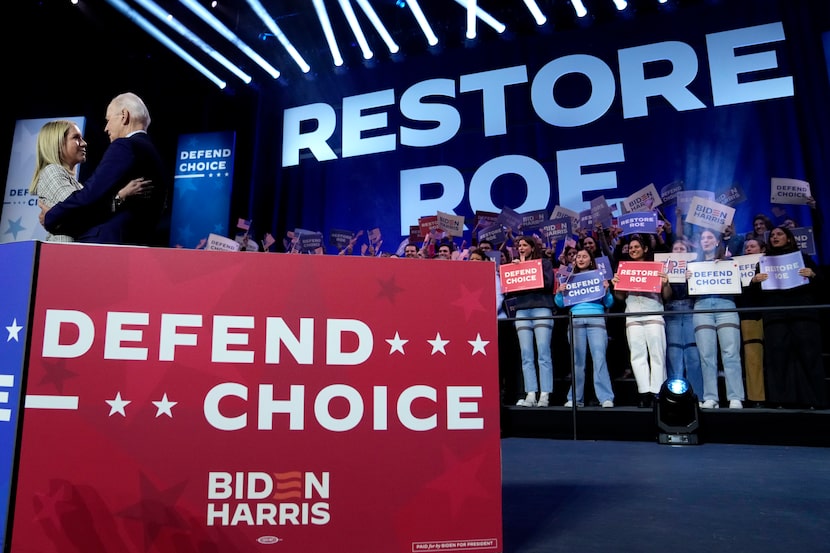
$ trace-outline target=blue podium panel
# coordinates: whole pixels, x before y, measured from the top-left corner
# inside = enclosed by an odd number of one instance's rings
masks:
[[[9,243],[0,247],[0,264],[4,269],[0,274],[0,337],[0,522],[0,542],[2,551],[6,551],[9,515],[11,510],[10,492],[15,470],[15,460],[21,408],[21,395],[29,321],[30,303],[37,241]]]

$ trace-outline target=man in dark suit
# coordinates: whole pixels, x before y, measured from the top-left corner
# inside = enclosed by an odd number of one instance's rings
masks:
[[[82,188],[43,213],[42,223],[49,232],[72,235],[78,242],[106,244],[161,245],[157,235],[157,228],[166,205],[168,181],[161,157],[147,134],[147,129],[150,123],[150,115],[143,101],[134,93],[124,93],[115,97],[107,107],[105,131],[111,142],[95,171],[83,184]],[[137,194],[122,198],[120,191],[130,180],[142,178],[152,183]]]

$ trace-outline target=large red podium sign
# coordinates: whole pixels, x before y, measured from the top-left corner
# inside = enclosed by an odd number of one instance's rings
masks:
[[[44,244],[40,250],[19,468],[11,537],[11,551],[152,553],[277,551],[283,553],[462,551],[502,551],[496,315],[492,269],[488,264],[356,257],[264,254]],[[442,285],[427,289],[440,271]]]

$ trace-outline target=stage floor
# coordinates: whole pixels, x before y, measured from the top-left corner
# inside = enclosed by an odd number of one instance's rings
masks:
[[[827,531],[830,526],[830,450],[823,448],[707,443],[697,446],[675,446],[638,442],[502,438],[504,553],[605,553],[618,552],[659,553],[736,553],[825,552],[829,550]],[[601,414],[605,417],[627,417],[628,411]],[[562,408],[546,413],[542,409],[535,415],[558,414]],[[731,414],[717,413],[714,421]]]

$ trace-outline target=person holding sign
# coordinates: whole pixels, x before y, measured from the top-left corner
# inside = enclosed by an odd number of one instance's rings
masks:
[[[765,400],[764,351],[763,311],[740,311],[739,316],[741,328],[742,348],[742,356],[744,371],[746,397],[749,404],[756,407],[763,407]],[[741,307],[761,307],[760,286],[752,286],[751,281],[742,287],[742,294],[736,298],[736,306]],[[743,254],[751,256],[764,254],[766,249],[765,243],[754,238],[744,240]],[[757,273],[758,267],[756,262],[754,272]]]
[[[703,395],[702,408],[711,409],[719,407],[718,381],[718,346],[724,370],[727,396],[730,408],[739,409],[743,407],[744,391],[740,353],[741,342],[740,323],[733,294],[697,294],[694,305],[694,315],[695,337],[700,357],[703,380]],[[715,261],[723,258],[723,250],[719,249],[719,239],[712,230],[703,229],[699,237],[699,261]],[[691,279],[691,270],[686,277]]]
[[[764,352],[764,367],[766,383],[766,399],[769,404],[781,407],[822,409],[828,406],[822,355],[822,336],[818,311],[805,307],[818,304],[821,283],[814,263],[810,257],[800,251],[793,234],[787,227],[779,226],[770,231],[766,254],[750,286],[760,287],[763,306],[771,308],[763,314],[765,347]],[[793,273],[792,278],[800,277],[808,279],[806,283],[787,288],[765,287],[764,282]],[[783,263],[777,261],[795,253],[800,259],[800,263]]]
[[[671,298],[665,302],[665,311],[685,311],[679,314],[670,314],[666,319],[667,357],[667,378],[685,378],[690,384],[695,394],[701,394],[703,390],[703,382],[699,354],[695,338],[692,309],[694,304],[694,299],[689,295],[687,281],[671,283]],[[674,241],[672,245],[672,253],[688,253],[692,251],[691,245],[684,237]]]
[[[551,261],[543,256],[541,246],[532,236],[522,236],[516,240],[518,256],[507,268],[513,268],[522,263],[533,260],[541,260],[542,278],[537,288],[509,292],[505,287],[505,298],[515,301],[517,319],[515,323],[520,349],[523,379],[526,397],[516,402],[519,407],[549,407],[549,397],[553,390],[553,370],[551,348],[554,300],[553,293],[553,269]],[[537,395],[541,384],[541,392],[537,402]],[[537,361],[539,374],[537,379]]]
[[[579,407],[583,405],[586,360],[589,347],[593,363],[593,374],[594,390],[597,398],[603,408],[614,408],[614,396],[606,360],[606,353],[608,338],[604,317],[593,316],[604,314],[605,310],[613,305],[614,299],[607,280],[601,278],[594,259],[589,250],[582,248],[577,251],[574,267],[567,281],[561,285],[554,299],[558,308],[570,307],[572,316],[574,365],[573,370],[575,385],[571,386],[565,407],[572,407],[574,400]],[[585,279],[578,278],[579,274],[590,275]]]
[[[655,291],[622,290],[621,273],[626,270],[621,262],[617,272],[612,279],[615,289],[614,294],[617,299],[625,300],[625,313],[650,313],[642,315],[631,315],[626,318],[626,335],[630,353],[630,361],[640,396],[639,408],[651,408],[655,398],[666,378],[666,342],[665,323],[663,315],[656,313],[664,310],[663,301],[672,296],[667,273],[659,271],[655,274],[636,278],[660,278]],[[634,233],[628,241],[628,258],[634,262],[652,261],[653,257],[649,238]]]
[[[499,275],[498,265],[492,261],[492,257],[482,247],[470,249],[469,261],[480,261],[489,262],[495,267],[496,306],[498,325],[498,345],[500,392],[501,404],[505,403],[507,397],[512,404],[513,398],[523,389],[515,362],[519,348],[513,323],[507,318],[513,315],[508,313],[505,303]]]

